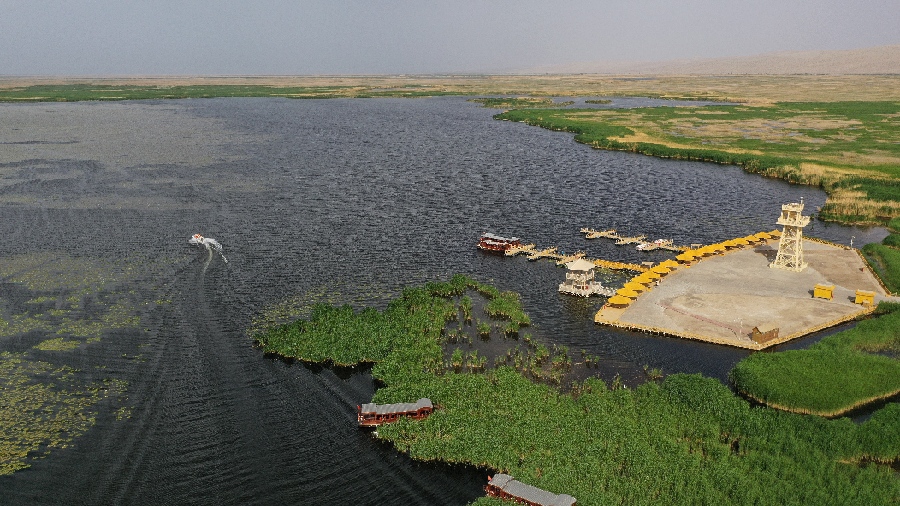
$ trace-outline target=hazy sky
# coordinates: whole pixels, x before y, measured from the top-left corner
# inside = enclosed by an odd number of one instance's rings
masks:
[[[465,72],[500,72],[570,62],[644,61],[748,55],[781,50],[851,49],[900,43],[900,0],[681,0],[558,0],[554,2],[523,0],[394,1],[290,0],[0,0],[0,75],[278,75]]]

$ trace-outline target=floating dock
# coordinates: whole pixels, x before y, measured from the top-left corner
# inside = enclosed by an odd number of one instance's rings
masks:
[[[644,252],[660,249],[676,252],[688,251],[690,248],[686,246],[676,246],[672,240],[664,239],[659,239],[652,242],[643,242],[638,245],[637,249]]]
[[[651,242],[646,241],[647,235],[629,236],[620,236],[615,229],[597,230],[590,228],[583,228],[579,231],[584,234],[586,239],[592,239],[605,238],[614,240],[616,245],[623,245],[638,244],[639,251],[651,251],[661,249],[676,252],[688,251],[691,247],[675,245],[672,240],[665,240],[661,239]]]
[[[520,253],[527,253],[532,251],[536,248],[534,244],[525,244],[527,245],[514,246],[507,249],[504,253],[507,256],[514,256]]]
[[[637,264],[612,261],[600,259],[593,259],[587,258],[585,252],[577,252],[573,254],[567,255],[558,252],[558,247],[552,247],[544,249],[539,249],[533,244],[509,248],[505,253],[506,256],[515,256],[521,254],[525,254],[528,260],[533,261],[541,259],[547,259],[554,260],[559,266],[580,258],[585,258],[599,267],[615,270],[628,270],[641,273],[649,270],[647,266]]]
[[[527,259],[530,261],[534,261],[543,258],[559,259],[563,256],[557,253],[557,247],[553,247],[545,249],[538,251],[533,251],[527,254]]]
[[[641,235],[639,236],[625,237],[621,236],[616,240],[615,244],[619,245],[638,244],[644,242],[647,236]]]
[[[593,229],[587,228],[582,228],[580,232],[586,234],[586,239],[594,239],[601,238],[618,239],[619,237],[615,229],[611,229],[599,231]]]

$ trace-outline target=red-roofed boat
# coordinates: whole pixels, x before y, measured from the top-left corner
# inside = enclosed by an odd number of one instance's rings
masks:
[[[504,253],[511,248],[521,246],[521,242],[519,238],[509,238],[503,237],[489,233],[484,233],[481,237],[478,244],[478,248],[485,251],[497,253]]]

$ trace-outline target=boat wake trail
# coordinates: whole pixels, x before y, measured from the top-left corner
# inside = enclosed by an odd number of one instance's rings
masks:
[[[194,234],[188,241],[190,244],[206,248],[209,253],[208,257],[204,265],[203,272],[205,273],[213,257],[213,251],[219,253],[225,263],[229,263],[223,252],[223,247],[219,242],[212,238],[205,237],[200,234]]]

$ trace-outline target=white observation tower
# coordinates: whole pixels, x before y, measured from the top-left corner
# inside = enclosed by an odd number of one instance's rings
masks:
[[[782,205],[782,213],[776,224],[785,226],[780,240],[778,252],[775,259],[769,266],[796,272],[800,272],[806,268],[808,264],[803,261],[802,230],[810,221],[810,216],[802,216],[804,205],[802,199],[800,203],[793,203]]]

